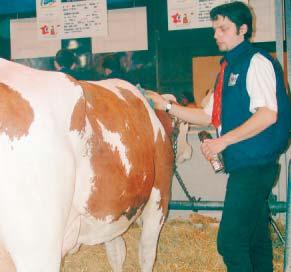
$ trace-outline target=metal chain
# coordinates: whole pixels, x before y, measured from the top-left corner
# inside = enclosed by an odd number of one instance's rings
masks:
[[[192,202],[193,205],[195,203],[193,202],[198,202],[202,199],[200,197],[198,198],[194,197],[196,196],[191,196],[177,169],[176,159],[177,151],[177,141],[179,133],[179,122],[177,119],[174,124],[174,126],[172,136],[172,140],[174,155],[174,159],[173,170],[176,177],[183,191],[190,202]]]

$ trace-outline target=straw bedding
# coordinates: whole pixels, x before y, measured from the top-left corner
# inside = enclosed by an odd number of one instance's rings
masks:
[[[216,249],[216,238],[218,227],[218,222],[212,218],[193,213],[188,220],[171,220],[167,221],[162,230],[160,238],[154,272],[226,272],[223,262]],[[106,256],[105,250],[103,245],[97,245],[95,246],[82,246],[78,253],[65,257],[63,261],[61,272],[111,272]],[[127,255],[124,267],[124,272],[136,272],[140,271],[138,264],[138,244],[140,233],[140,227],[135,223],[124,235],[127,247]],[[283,272],[283,248],[280,244],[275,234],[272,234],[274,247],[274,272]]]

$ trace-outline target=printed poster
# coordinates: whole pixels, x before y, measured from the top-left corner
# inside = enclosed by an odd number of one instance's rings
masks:
[[[106,0],[81,0],[77,1],[55,0],[36,0],[37,13],[38,37],[41,39],[65,39],[89,37],[103,36],[107,36],[107,5]]]
[[[36,0],[37,22],[37,32],[39,39],[59,39],[61,35],[62,31],[62,25],[63,27],[61,12],[61,0]]]
[[[211,27],[211,22],[209,14],[210,10],[214,7],[221,4],[232,2],[234,2],[230,0],[167,0],[168,10],[168,30],[180,30],[198,28],[202,28]],[[241,2],[248,3],[248,0],[245,0]]]
[[[105,0],[87,0],[85,1],[68,2],[62,4],[63,26],[63,32],[61,38],[64,39],[75,38],[90,37],[103,36],[107,36],[107,5]]]

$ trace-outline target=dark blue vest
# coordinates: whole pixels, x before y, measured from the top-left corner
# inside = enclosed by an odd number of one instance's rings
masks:
[[[253,47],[249,42],[244,41],[232,50],[226,53],[224,57],[227,61],[228,65],[225,71],[222,99],[222,115],[221,117],[222,129],[221,133],[222,135],[239,126],[253,115],[249,110],[250,102],[250,98],[247,91],[246,82],[247,72],[253,55],[258,52],[267,58],[272,62],[275,71],[276,79],[276,93],[278,108],[277,122],[257,135],[251,138],[229,146],[222,152],[225,165],[226,171],[229,172],[240,168],[271,163],[276,161],[281,153],[285,150],[288,144],[289,131],[291,127],[291,113],[290,102],[287,96],[280,67],[267,52]]]

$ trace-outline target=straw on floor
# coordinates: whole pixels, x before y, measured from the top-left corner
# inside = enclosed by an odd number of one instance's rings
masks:
[[[156,263],[155,262],[154,272],[226,272],[223,262],[216,249],[216,238],[218,227],[218,222],[212,218],[193,213],[188,220],[171,220],[167,221],[162,230],[160,237]],[[64,257],[61,272],[111,272],[108,262],[103,244],[95,246],[82,246],[78,253]],[[127,232],[124,236],[127,247],[127,255],[124,267],[124,272],[136,272],[140,271],[138,263],[138,244],[140,233],[140,227],[135,223]],[[274,272],[283,272],[283,249],[277,239],[276,235],[273,233],[274,247]]]

